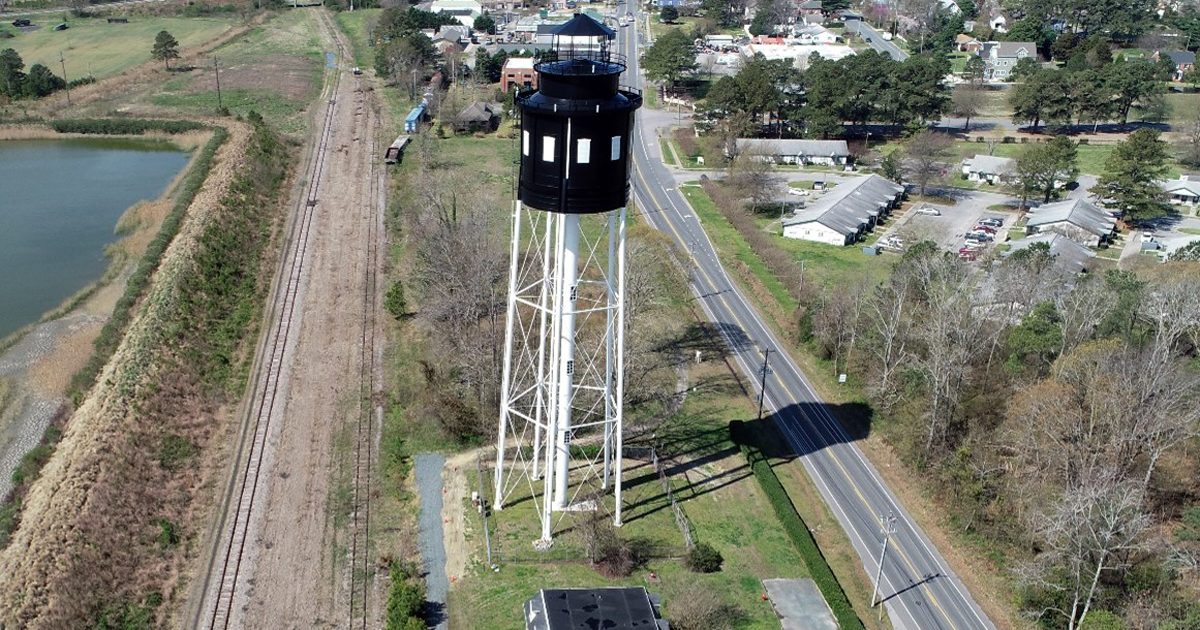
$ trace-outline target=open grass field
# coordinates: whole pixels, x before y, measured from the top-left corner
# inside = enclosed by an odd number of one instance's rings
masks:
[[[1166,100],[1170,108],[1169,121],[1172,125],[1177,125],[1194,120],[1198,113],[1200,113],[1200,92],[1191,92],[1187,93],[1167,93]]]
[[[68,80],[91,75],[99,79],[119,74],[151,59],[151,51],[157,32],[167,30],[178,40],[182,49],[200,45],[221,35],[234,26],[231,20],[219,18],[130,17],[128,24],[109,24],[102,18],[71,18],[68,22],[70,29],[55,32],[52,28],[61,22],[60,16],[35,16],[34,22],[43,28],[32,31],[9,30],[14,33],[14,38],[0,40],[0,48],[12,48],[18,52],[28,68],[36,63],[44,64],[57,74],[61,73],[60,52],[65,60]]]
[[[655,558],[628,578],[608,579],[577,559],[578,542],[567,532],[541,562],[530,545],[532,511],[522,511],[521,503],[497,513],[501,567],[499,572],[490,572],[480,562],[451,592],[449,611],[451,627],[476,627],[503,630],[524,628],[520,608],[524,601],[544,587],[593,587],[640,584],[663,596],[667,616],[695,589],[714,592],[740,612],[738,627],[748,630],[776,630],[779,624],[768,602],[762,601],[761,579],[776,577],[807,577],[802,559],[778,527],[777,519],[739,452],[728,439],[727,420],[747,417],[754,412],[724,364],[714,353],[711,359],[690,369],[691,382],[697,386],[679,413],[656,430],[657,439],[671,456],[667,462],[670,482],[698,540],[714,546],[725,558],[722,571],[711,574],[693,574],[676,558]],[[618,532],[624,538],[644,538],[680,547],[682,541],[660,483],[647,463],[629,459],[627,472],[625,525]],[[479,520],[475,517],[471,543],[479,548],[476,558],[483,559]],[[505,548],[513,549],[523,562],[506,562]],[[651,572],[657,575],[657,583],[648,579]]]
[[[373,50],[369,45],[368,37],[370,28],[372,28],[382,9],[363,9],[350,12],[339,12],[336,17],[338,25],[350,38],[355,62],[359,67],[367,68],[373,65]]]
[[[285,133],[298,134],[307,127],[307,109],[319,91],[324,55],[318,34],[317,15],[313,10],[300,9],[281,13],[242,36],[216,49],[214,55],[220,64],[221,104],[234,114],[244,115],[251,110],[261,113]],[[202,67],[172,79],[148,97],[151,103],[193,115],[209,115],[217,109],[216,77],[211,67]]]

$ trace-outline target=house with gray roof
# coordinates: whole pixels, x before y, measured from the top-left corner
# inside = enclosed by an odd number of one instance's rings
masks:
[[[877,175],[871,175],[848,182],[839,184],[806,208],[783,221],[783,235],[788,238],[794,238],[840,246],[854,243],[877,224],[880,218],[889,214],[899,203],[904,193],[904,187]]]
[[[741,153],[751,152],[776,163],[808,165],[812,164],[827,165],[844,165],[849,162],[850,154],[846,141],[842,140],[773,139],[736,139],[736,148]]]
[[[1200,204],[1200,179],[1194,179],[1185,174],[1178,179],[1162,182],[1160,183],[1169,200],[1172,204],[1194,206]]]
[[[1160,51],[1154,54],[1154,59],[1157,60],[1164,56],[1170,59],[1175,66],[1175,70],[1172,79],[1177,82],[1183,81],[1186,74],[1195,66],[1196,60],[1196,56],[1195,52],[1184,50],[1175,50],[1171,51]]]
[[[1038,59],[1036,45],[1032,42],[986,42],[979,53],[985,62],[984,79],[1001,82],[1008,81],[1012,71],[1021,59],[1028,58]]]
[[[1112,241],[1116,233],[1116,221],[1110,214],[1084,199],[1072,199],[1059,202],[1044,204],[1027,216],[1026,231],[1029,235],[1052,232],[1056,232],[1067,236],[1082,245],[1095,247]]]
[[[1086,273],[1092,268],[1096,254],[1093,250],[1087,248],[1061,233],[1053,232],[1048,232],[1031,235],[1009,243],[1009,250],[1002,254],[1006,256],[1020,250],[1026,249],[1038,243],[1045,243],[1049,248],[1050,253],[1054,258],[1056,265],[1073,273]]]
[[[989,184],[1003,183],[1012,177],[1015,170],[1016,161],[1014,159],[987,155],[976,155],[971,158],[964,159],[962,165],[962,176],[969,181],[980,182],[985,181]]]

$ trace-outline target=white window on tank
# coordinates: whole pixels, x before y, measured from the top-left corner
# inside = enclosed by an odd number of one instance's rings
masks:
[[[590,146],[591,140],[587,138],[579,138],[577,141],[577,163],[582,164],[590,164]]]
[[[555,162],[555,136],[549,135],[543,135],[542,160],[546,162]]]
[[[611,154],[610,161],[616,161],[620,159],[621,151],[621,136],[613,136],[611,139]]]
[[[522,151],[524,156],[530,156],[530,135],[528,130],[522,132]]]

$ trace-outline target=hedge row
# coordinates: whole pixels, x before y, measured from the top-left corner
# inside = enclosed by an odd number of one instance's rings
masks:
[[[127,283],[124,293],[118,301],[111,316],[94,342],[92,355],[84,368],[73,376],[69,393],[77,407],[119,344],[127,327],[134,317],[133,307],[149,284],[151,276],[157,268],[165,251],[176,235],[183,221],[186,211],[208,176],[216,151],[227,139],[228,133],[224,128],[216,127],[210,140],[201,150],[188,174],[169,214],[165,217],[155,238],[149,245]],[[179,121],[181,125],[194,124],[184,121]]]
[[[148,131],[159,131],[171,134],[175,134],[198,130],[207,128],[205,124],[192,121],[169,120],[133,119],[81,119],[57,120],[50,123],[55,132],[60,133],[123,135],[141,135]]]
[[[804,560],[810,574],[832,611],[841,630],[864,630],[864,625],[853,609],[836,577],[833,573],[816,542],[766,458],[758,448],[751,444],[744,422],[733,420],[730,424],[731,437],[746,457],[753,473],[766,495],[783,527]]]

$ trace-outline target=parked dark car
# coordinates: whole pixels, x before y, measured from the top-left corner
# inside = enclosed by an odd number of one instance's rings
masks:
[[[13,21],[12,24],[15,27],[27,27],[32,25],[31,20],[24,18],[20,18]]]
[[[58,25],[52,30],[57,31],[63,31],[68,29],[70,27],[65,23],[63,23]]]

